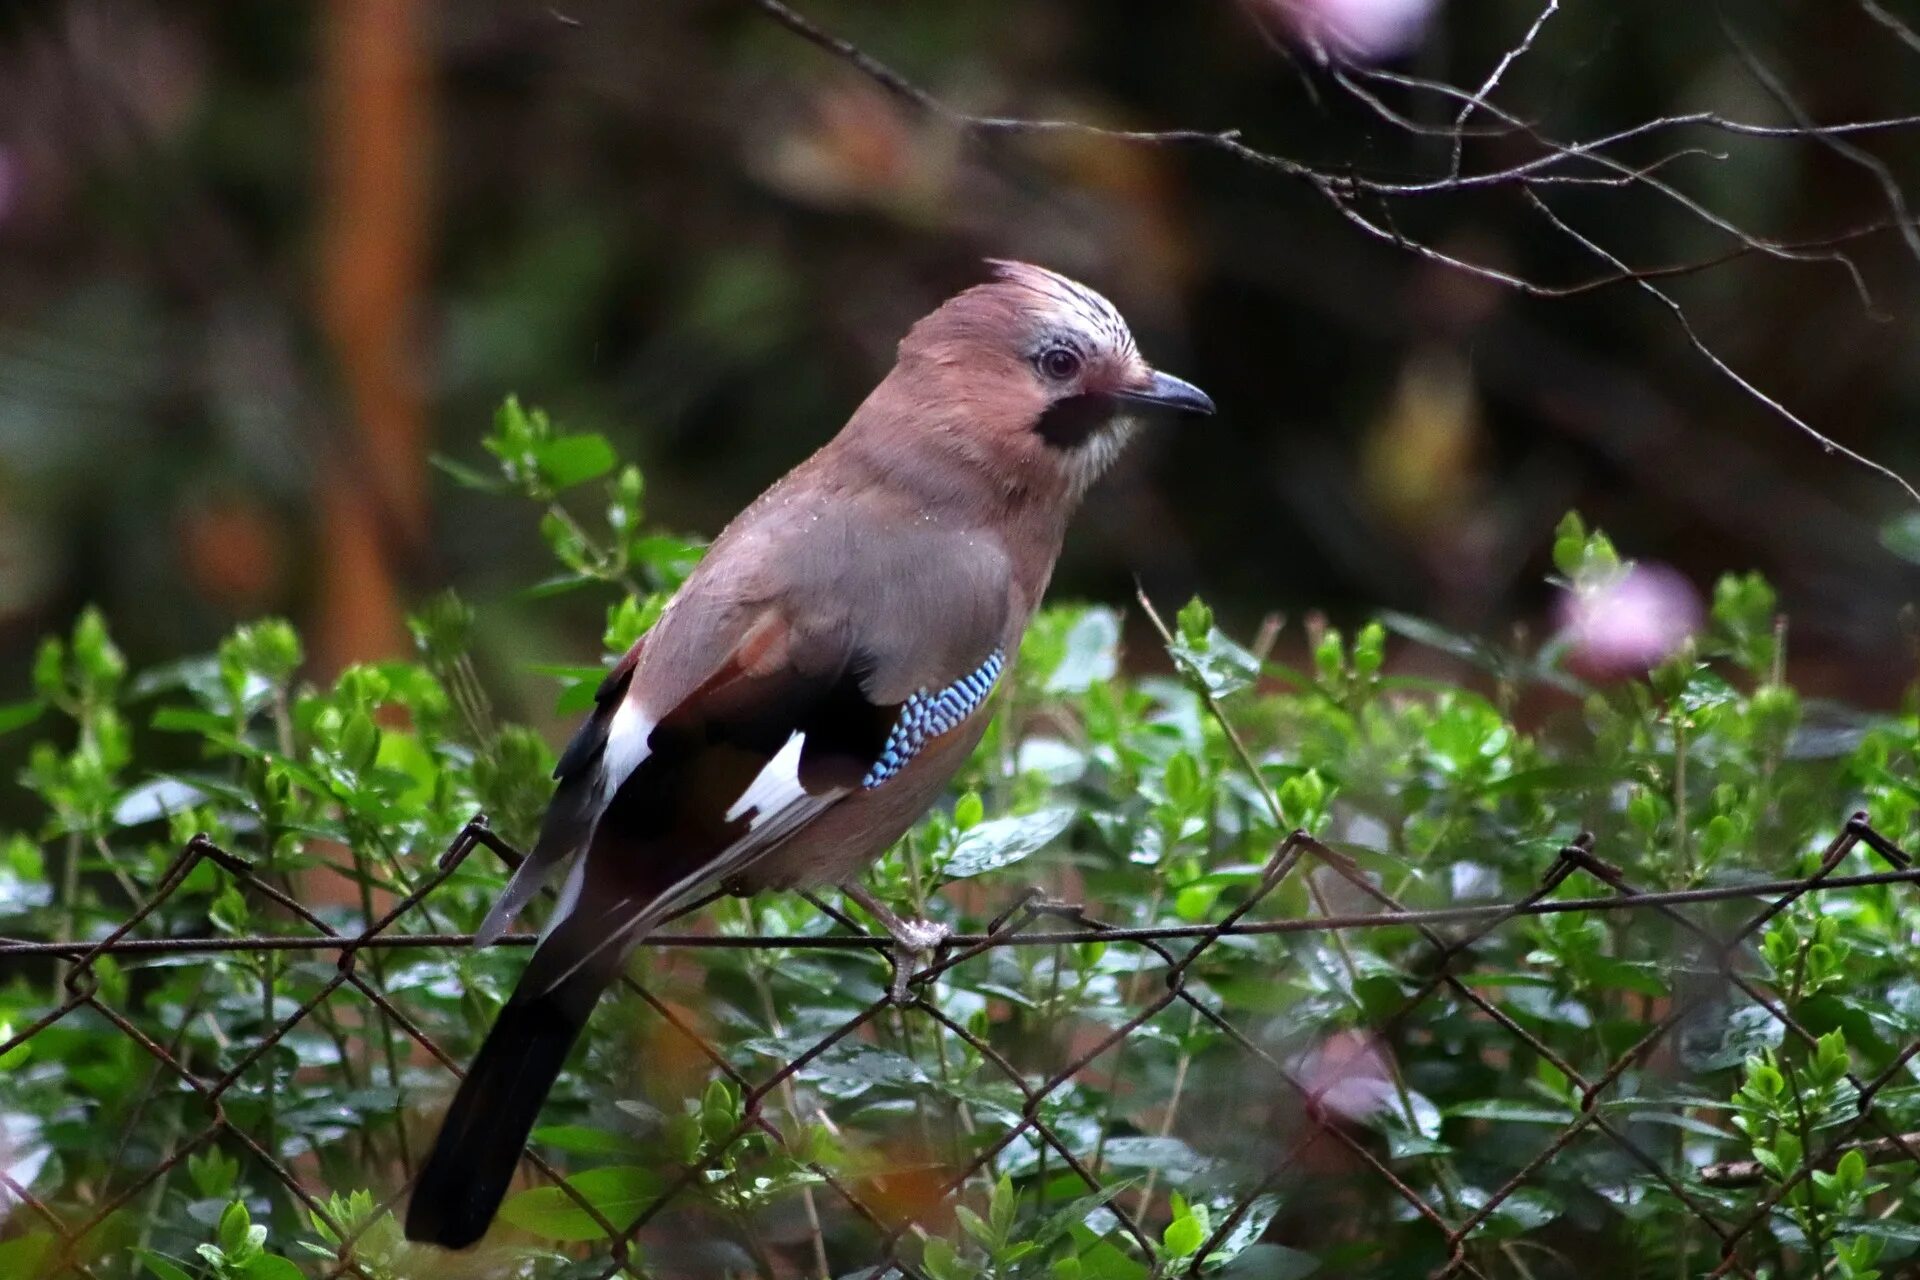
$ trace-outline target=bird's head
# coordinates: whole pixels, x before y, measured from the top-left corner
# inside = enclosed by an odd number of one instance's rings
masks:
[[[1128,326],[1112,304],[1095,291],[1054,272],[1025,263],[992,260],[994,278],[957,295],[916,324],[901,344],[896,372],[943,408],[934,418],[951,443],[998,467],[1056,476],[1075,498],[1109,465],[1132,432],[1142,409],[1158,408],[1189,413],[1212,413],[1214,402],[1194,385],[1152,368],[1140,354]]]

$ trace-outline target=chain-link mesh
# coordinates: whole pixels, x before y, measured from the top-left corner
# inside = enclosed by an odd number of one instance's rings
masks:
[[[1915,1039],[1870,1075],[1849,1075],[1855,1114],[1812,1135],[1797,1169],[1699,1157],[1730,1134],[1705,1120],[1725,1099],[1687,1093],[1689,1078],[1735,1065],[1743,1044],[1815,1044],[1752,955],[1755,936],[1794,903],[1873,894],[1920,879],[1908,856],[1856,814],[1803,877],[1643,893],[1580,836],[1558,851],[1536,889],[1519,900],[1410,910],[1350,860],[1302,831],[1283,840],[1245,894],[1211,920],[1166,927],[1108,927],[1096,909],[1027,893],[978,934],[953,937],[913,968],[900,999],[887,992],[830,1027],[770,1044],[720,1037],[643,981],[624,980],[637,1014],[694,1057],[694,1075],[730,1080],[742,1101],[736,1119],[617,1219],[537,1150],[526,1153],[525,1182],[558,1187],[600,1238],[575,1247],[590,1276],[698,1275],[671,1260],[689,1228],[718,1233],[707,1188],[728,1156],[752,1138],[805,1168],[791,1197],[805,1212],[760,1206],[774,1238],[752,1240],[750,1275],[925,1276],[924,1237],[951,1232],[956,1205],[978,1204],[993,1175],[1019,1171],[1060,1201],[1086,1197],[1088,1227],[1117,1232],[1168,1274],[1202,1275],[1217,1256],[1263,1237],[1333,1261],[1370,1220],[1412,1224],[1440,1276],[1536,1275],[1516,1251],[1539,1195],[1589,1194],[1630,1220],[1655,1210],[1686,1216],[1710,1246],[1672,1274],[1778,1275],[1755,1258],[1757,1232],[1805,1180],[1857,1149],[1874,1165],[1920,1160],[1920,1135],[1903,1132],[1881,1103],[1920,1050]],[[454,1077],[462,1068],[390,982],[386,961],[399,949],[462,948],[471,938],[437,928],[432,897],[469,857],[519,857],[476,816],[447,848],[433,874],[354,933],[341,933],[256,868],[199,836],[186,845],[140,907],[96,942],[0,941],[0,960],[51,959],[62,966],[61,999],[0,1044],[0,1061],[83,1013],[105,1021],[157,1066],[155,1088],[188,1096],[200,1121],[161,1151],[123,1151],[123,1178],[81,1212],[0,1174],[19,1211],[59,1240],[45,1275],[120,1273],[88,1238],[191,1156],[213,1145],[244,1152],[339,1243],[320,1274],[366,1276],[351,1224],[333,1221],[314,1173],[228,1103],[274,1047],[300,1028],[321,1025],[347,1063],[378,1019],[415,1067]],[[300,1000],[275,1002],[265,1035],[226,1047],[219,1069],[178,1052],[187,1027],[144,1016],[102,990],[99,962],[177,962],[221,952],[331,960]],[[1615,960],[1659,969],[1634,1018],[1549,1037],[1542,1026],[1582,1017],[1549,987],[1475,975],[1475,949],[1500,932],[1549,917],[1631,920]],[[1101,947],[1097,972],[1119,982],[1118,1016],[1062,1029],[1052,1060],[1014,1060],[995,1035],[996,1010],[950,996],[956,972],[1059,955],[1063,947]],[[1248,995],[1209,982],[1208,964],[1222,948],[1273,947],[1277,965],[1344,962],[1363,1021],[1344,1020],[1349,1054],[1301,1048]],[[867,1086],[857,1050],[888,1028],[938,1044],[919,1057],[947,1071],[949,1043],[976,1068],[965,1088],[921,1069],[887,1081],[907,1100],[893,1111],[910,1140],[867,1135],[892,1162],[824,1161],[797,1134],[808,1120],[851,1140],[841,1104]],[[205,862],[299,925],[290,934],[155,937],[147,925]],[[1419,1057],[1469,1072],[1525,1054],[1543,1086],[1523,1096],[1490,1099],[1437,1120],[1394,1062],[1394,1045],[1447,1049]],[[836,932],[790,936],[658,936],[648,951],[694,961],[710,948],[895,953],[822,901]],[[1172,1189],[1231,1184],[1199,1249],[1170,1255],[1160,1233]],[[1073,1121],[1053,1104],[1092,1077],[1143,1096],[1106,1126]],[[1405,938],[1391,982],[1372,982],[1344,941],[1377,930]],[[1289,879],[1309,884],[1313,914],[1269,915],[1276,889]],[[1147,1041],[1179,1045],[1173,1079],[1128,1054]],[[1604,1259],[1619,1241],[1590,1222],[1572,1233]],[[417,1151],[404,1151],[387,1204],[400,1205]],[[1626,1076],[1662,1082],[1660,1098],[1621,1096]],[[1857,850],[1881,869],[1839,873]],[[942,1123],[966,1139],[942,1145]]]

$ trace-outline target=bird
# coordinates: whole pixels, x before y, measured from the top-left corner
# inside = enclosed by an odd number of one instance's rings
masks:
[[[532,847],[474,937],[478,946],[496,941],[543,885],[567,870],[541,939],[458,1087],[411,1193],[404,1228],[408,1239],[458,1250],[482,1239],[506,1193],[539,1111],[599,997],[646,935],[667,917],[715,893],[837,885],[907,948],[924,952],[945,936],[938,925],[896,919],[856,878],[938,800],[987,727],[991,699],[1050,580],[1072,511],[1153,409],[1210,415],[1215,405],[1197,386],[1149,366],[1116,307],[1094,290],[1039,265],[989,259],[990,274],[917,321],[898,344],[895,364],[837,434],[731,520],[643,637],[610,670],[553,772],[557,785]]]

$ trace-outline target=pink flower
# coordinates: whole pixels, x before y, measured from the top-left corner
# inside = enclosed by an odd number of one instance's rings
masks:
[[[1324,1120],[1335,1117],[1357,1122],[1392,1105],[1396,1093],[1382,1047],[1368,1034],[1355,1030],[1338,1031],[1297,1058],[1293,1065],[1310,1113]]]
[[[1703,623],[1703,613],[1699,595],[1686,577],[1665,564],[1635,564],[1604,580],[1575,588],[1565,599],[1562,609],[1562,635],[1568,645],[1568,666],[1579,674],[1596,679],[1620,678],[1643,673],[1674,656]]]
[[[1387,60],[1409,52],[1418,45],[1439,0],[1248,0],[1252,5],[1278,21],[1290,37],[1326,59],[1366,62]]]

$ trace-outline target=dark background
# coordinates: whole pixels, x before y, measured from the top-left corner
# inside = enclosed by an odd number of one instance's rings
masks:
[[[880,374],[909,322],[982,274],[982,256],[1027,257],[1079,276],[1120,303],[1149,358],[1212,392],[1220,416],[1151,432],[1089,500],[1055,591],[1120,600],[1136,576],[1169,603],[1199,590],[1243,631],[1271,610],[1348,619],[1386,605],[1494,636],[1551,628],[1550,529],[1570,505],[1611,531],[1626,554],[1674,564],[1704,591],[1720,571],[1760,567],[1782,588],[1797,680],[1867,705],[1891,703],[1914,669],[1901,618],[1920,572],[1882,542],[1914,509],[1895,484],[1827,453],[1695,350],[1671,310],[1633,282],[1544,298],[1444,265],[1395,237],[1552,287],[1611,274],[1510,182],[1349,204],[1361,227],[1310,181],[1202,144],[1139,145],[1070,130],[981,137],[928,118],[747,2],[72,2],[0,8],[0,700],[24,695],[34,639],[98,601],[136,664],[207,648],[237,619],[284,612],[307,630],[316,673],[404,646],[403,610],[448,584],[479,604],[484,673],[509,712],[543,717],[553,689],[526,664],[591,660],[601,624],[593,602],[528,601],[518,593],[549,570],[531,509],[461,490],[427,465],[432,451],[475,463],[483,424],[509,391],[612,440],[646,468],[651,520],[703,536],[834,430]],[[806,0],[800,9],[958,110],[1142,129],[1240,129],[1249,145],[1340,178],[1427,180],[1448,173],[1457,100],[1403,78],[1477,87],[1541,12],[1534,0],[1445,3],[1407,53],[1329,67],[1298,36],[1305,1],[1044,0],[893,4]],[[1663,188],[1571,161],[1531,190],[1584,235],[1635,268],[1699,267],[1655,281],[1731,368],[1841,444],[1920,477],[1917,239],[1887,228],[1846,243],[1871,307],[1844,263],[1764,250],[1709,218],[1784,245],[1902,219],[1920,124],[1832,136],[1760,137],[1697,125],[1664,127],[1606,150],[1628,168],[1660,161]],[[1507,70],[1492,99],[1532,132],[1477,115],[1462,149],[1466,174],[1493,172],[1656,117],[1701,111],[1767,127],[1920,114],[1920,5],[1567,2]]]

